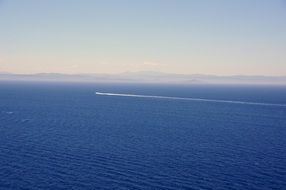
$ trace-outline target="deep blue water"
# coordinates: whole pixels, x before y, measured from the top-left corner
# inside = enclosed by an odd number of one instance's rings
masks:
[[[274,87],[266,86],[219,86],[197,85],[189,86],[147,85],[33,83],[0,82],[0,189],[52,189],[210,189],[255,189],[259,190],[270,189],[286,189],[286,106],[237,104],[228,103],[133,97],[101,96],[95,95],[95,91],[102,92],[209,99],[253,102],[286,105],[286,87],[278,86]]]

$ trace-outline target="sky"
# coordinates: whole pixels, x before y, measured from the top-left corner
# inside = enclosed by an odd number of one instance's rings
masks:
[[[0,0],[0,72],[21,73],[25,74],[36,73],[66,73],[70,74],[83,73],[115,73],[145,71],[152,71],[183,74],[247,75],[271,75],[275,76],[286,75],[286,0],[103,0],[5,0]]]

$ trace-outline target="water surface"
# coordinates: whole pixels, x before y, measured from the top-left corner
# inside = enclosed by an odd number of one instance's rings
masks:
[[[286,106],[274,106],[286,104],[286,88],[282,86],[219,86],[197,85],[189,86],[147,85],[97,84],[25,83],[0,82],[0,189],[189,189],[286,189]],[[112,96],[98,96],[94,92],[107,92],[117,94],[129,94],[145,96],[157,96],[262,103],[262,105],[207,101],[189,101],[177,99]]]

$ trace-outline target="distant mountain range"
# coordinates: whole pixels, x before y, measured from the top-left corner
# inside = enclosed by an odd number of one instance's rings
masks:
[[[124,72],[126,73],[114,74],[71,74],[49,73],[27,74],[22,74],[0,73],[0,80],[33,81],[60,81],[83,82],[108,82],[112,83],[116,82],[121,83],[153,83],[176,84],[269,84],[286,85],[286,76],[246,76],[242,75],[222,76],[213,75],[195,74],[186,75],[184,74],[175,74],[156,72]]]

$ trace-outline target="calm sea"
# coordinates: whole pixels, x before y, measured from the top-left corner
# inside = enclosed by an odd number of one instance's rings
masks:
[[[25,189],[29,190],[44,189],[56,190],[61,189],[219,189],[245,190],[250,189],[264,190],[269,189],[286,189],[286,87],[278,86],[254,86],[194,85],[188,86],[172,85],[75,84],[53,83],[32,83],[0,82],[0,189]],[[96,95],[95,92],[112,93],[113,95]],[[136,95],[129,96],[123,94]]]

